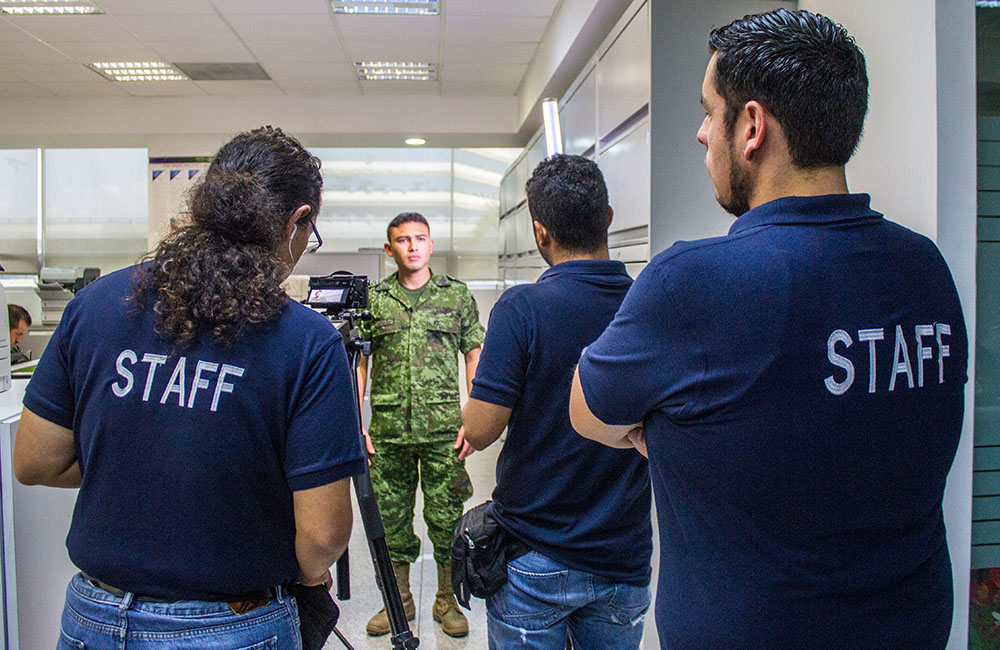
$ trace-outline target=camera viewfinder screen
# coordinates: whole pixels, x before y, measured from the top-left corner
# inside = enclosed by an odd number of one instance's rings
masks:
[[[308,302],[318,304],[335,304],[343,302],[347,289],[345,288],[330,288],[328,289],[311,289],[309,295]]]

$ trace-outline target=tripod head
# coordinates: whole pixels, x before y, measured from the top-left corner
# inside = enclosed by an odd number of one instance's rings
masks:
[[[353,353],[358,352],[366,356],[370,354],[370,342],[360,341],[356,320],[368,321],[372,319],[372,313],[367,310],[369,281],[367,276],[354,275],[347,271],[340,270],[325,276],[314,276],[309,278],[309,293],[304,303],[315,309],[321,309],[339,331],[345,343],[349,356],[353,357]]]

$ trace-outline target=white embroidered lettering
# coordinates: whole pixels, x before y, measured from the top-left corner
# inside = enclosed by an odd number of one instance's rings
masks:
[[[858,337],[859,341],[867,341],[869,344],[869,354],[870,358],[869,371],[869,386],[868,393],[876,393],[876,341],[884,340],[884,328],[858,329]]]
[[[909,359],[907,346],[901,325],[896,325],[896,341],[895,346],[893,372],[890,380],[889,391],[893,391],[895,386],[896,378],[901,373],[905,374],[910,388],[914,388],[914,382],[912,372],[912,367]]]
[[[209,386],[209,380],[201,378],[202,372],[205,371],[215,373],[218,369],[218,364],[199,360],[196,365],[193,383],[190,391],[190,395],[187,404],[187,408],[191,409],[194,407],[196,395],[199,389],[207,389]]]
[[[824,381],[826,388],[834,395],[842,395],[850,388],[854,380],[855,370],[853,363],[846,357],[839,354],[834,350],[837,342],[844,343],[845,349],[851,346],[853,342],[849,334],[841,328],[831,333],[827,343],[829,363],[846,370],[846,376],[843,382],[837,382],[831,374]]]
[[[137,360],[137,356],[135,352],[129,349],[124,349],[118,356],[116,362],[116,369],[118,373],[125,381],[124,387],[116,383],[112,385],[112,392],[116,397],[123,398],[132,390],[134,379],[133,373],[125,367],[124,363],[127,359],[131,364],[135,364]]]
[[[916,325],[915,330],[918,369],[917,367],[917,383],[918,387],[924,387],[924,359],[932,359],[932,348],[923,346],[922,337],[934,336],[934,327],[931,325]]]
[[[184,407],[185,403],[185,383],[186,379],[185,375],[186,357],[179,357],[177,363],[168,383],[166,388],[161,396],[160,403],[165,404],[170,393],[177,393],[178,397],[178,406]]]
[[[949,324],[943,323],[935,323],[936,333],[936,339],[938,346],[939,383],[944,383],[944,358],[950,357],[950,346],[942,344],[942,335],[951,335],[951,329]]]
[[[168,356],[149,353],[145,353],[142,358],[142,361],[149,364],[146,381],[142,397],[143,402],[148,402],[152,386],[155,373],[157,366],[162,365],[166,362]]]
[[[217,411],[218,404],[220,399],[221,393],[232,393],[234,385],[225,381],[226,374],[238,377],[242,377],[244,373],[244,368],[227,364],[223,364],[221,370],[218,375],[216,387],[210,409],[213,412]]]

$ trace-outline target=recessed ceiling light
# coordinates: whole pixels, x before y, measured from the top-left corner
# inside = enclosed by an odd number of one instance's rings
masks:
[[[436,81],[436,64],[430,63],[398,62],[354,62],[360,80],[395,80]]]
[[[86,66],[112,81],[123,82],[156,81],[184,81],[190,79],[170,64],[159,62],[94,62]]]
[[[408,138],[404,141],[406,145],[415,146],[420,146],[426,144],[426,140],[422,138]]]
[[[334,13],[345,14],[409,15],[439,15],[439,4],[438,0],[330,0]]]
[[[102,14],[105,13],[89,2],[82,0],[0,0],[0,13],[16,15],[59,15]]]

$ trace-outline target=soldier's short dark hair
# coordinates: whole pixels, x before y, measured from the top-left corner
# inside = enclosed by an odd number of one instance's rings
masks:
[[[609,210],[608,194],[603,175],[595,162],[578,155],[556,154],[547,158],[537,165],[526,185],[529,211],[533,220],[542,224],[562,248],[572,251],[591,252],[607,242]]]
[[[423,215],[417,212],[405,212],[397,215],[389,224],[387,228],[387,240],[391,242],[391,230],[402,225],[402,224],[412,222],[422,223],[430,230],[428,221]]]
[[[714,83],[717,91],[726,102],[725,121],[727,134],[731,135],[739,112],[748,101],[756,100],[772,113],[785,134],[793,162],[802,169],[845,165],[854,152],[860,139],[868,104],[868,80],[864,56],[844,27],[823,16],[804,10],[791,11],[783,8],[774,11],[748,16],[712,31],[709,40],[710,51],[717,53]]]
[[[8,304],[9,329],[13,330],[17,328],[22,320],[29,326],[33,323],[29,312],[22,306],[14,304]]]

